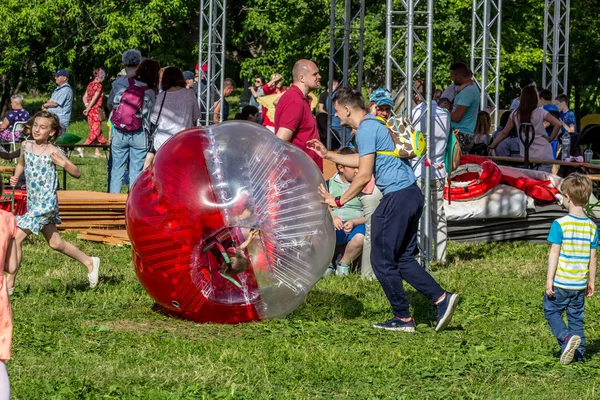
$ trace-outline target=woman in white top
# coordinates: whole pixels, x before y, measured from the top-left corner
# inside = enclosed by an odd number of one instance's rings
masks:
[[[200,116],[200,110],[193,89],[187,89],[185,80],[182,71],[176,67],[168,67],[164,70],[161,82],[162,92],[158,94],[155,104],[151,120],[153,124],[158,124],[154,134],[153,144],[156,151],[171,137],[179,132],[195,125]]]
[[[522,123],[532,123],[535,134],[534,139],[529,149],[529,159],[543,159],[554,160],[553,151],[550,142],[556,138],[560,131],[561,123],[554,117],[543,109],[538,107],[538,94],[536,88],[532,86],[528,86],[522,89],[518,108],[512,112],[510,119],[502,131],[490,146],[490,150],[493,150],[500,142],[506,138],[513,127],[516,126],[517,132],[523,141],[525,136],[521,134],[520,129]],[[551,136],[547,136],[544,125],[545,120],[554,126]],[[538,169],[544,171],[551,172],[552,168],[552,164],[544,164]],[[520,140],[520,156],[524,157],[524,145]]]

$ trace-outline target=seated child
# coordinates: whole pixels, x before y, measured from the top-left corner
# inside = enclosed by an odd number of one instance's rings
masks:
[[[335,208],[332,212],[334,224],[336,231],[336,245],[346,245],[343,256],[336,266],[330,265],[325,275],[327,276],[335,272],[338,277],[343,277],[349,275],[349,265],[361,254],[364,240],[365,230],[365,218],[361,203],[357,197],[344,204],[342,208]],[[334,197],[341,196],[349,188],[351,183],[358,172],[358,168],[347,167],[337,164],[338,173],[328,180],[328,191]],[[355,154],[358,152],[353,148],[345,147],[338,150],[338,154]]]
[[[587,177],[577,172],[568,176],[562,183],[563,205],[568,208],[569,214],[554,221],[551,226],[548,241],[552,244],[549,256],[545,294],[543,301],[544,314],[552,332],[562,349],[560,359],[560,364],[568,364],[572,361],[583,361],[585,340],[584,329],[584,299],[594,295],[596,267],[596,250],[598,246],[598,236],[597,227],[593,221],[586,216],[583,207],[587,205],[592,191],[592,181]],[[568,326],[561,315],[566,311]]]

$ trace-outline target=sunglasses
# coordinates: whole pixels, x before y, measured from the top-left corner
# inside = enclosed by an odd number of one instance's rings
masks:
[[[255,83],[262,83],[261,80],[257,80],[259,79],[255,80]]]

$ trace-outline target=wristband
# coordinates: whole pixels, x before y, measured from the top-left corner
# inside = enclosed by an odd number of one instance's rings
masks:
[[[335,203],[338,208],[341,208],[342,206],[340,199],[340,196],[338,196],[334,198],[335,202]]]

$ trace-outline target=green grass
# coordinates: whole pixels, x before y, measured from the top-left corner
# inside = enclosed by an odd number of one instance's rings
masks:
[[[89,291],[84,269],[73,261],[50,250],[40,238],[29,239],[25,244],[23,263],[12,302],[14,323],[13,358],[8,364],[14,399],[470,399],[593,399],[598,397],[600,306],[594,297],[586,305],[587,362],[563,367],[558,362],[558,348],[544,320],[541,304],[548,247],[527,244],[449,245],[450,264],[434,269],[433,274],[445,288],[462,293],[462,299],[448,331],[434,333],[435,310],[426,299],[409,287],[408,294],[418,326],[416,335],[373,330],[370,324],[390,318],[390,308],[377,282],[364,282],[355,275],[343,280],[332,276],[319,282],[302,305],[287,318],[235,326],[203,325],[171,318],[155,311],[152,300],[138,283],[132,266],[130,250],[81,241],[71,233],[64,236],[88,253],[103,258],[98,289]],[[77,159],[84,176],[69,183],[72,189],[102,187],[106,176],[103,159]]]

